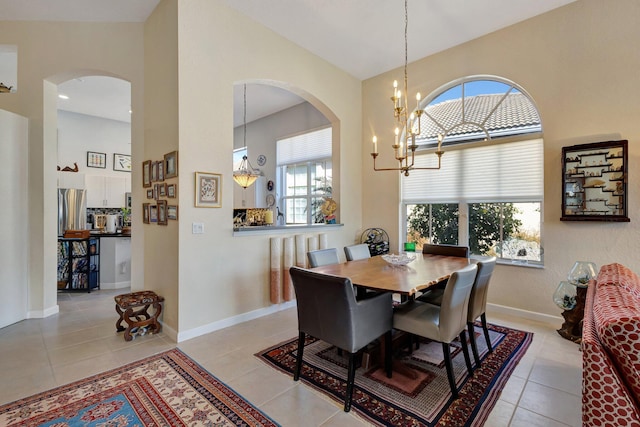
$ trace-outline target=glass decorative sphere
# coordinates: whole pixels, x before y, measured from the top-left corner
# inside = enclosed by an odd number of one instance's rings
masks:
[[[590,280],[596,277],[596,266],[593,262],[577,261],[572,268],[569,273],[567,278],[569,283],[575,285],[582,286],[586,287]]]
[[[553,300],[556,305],[560,308],[564,310],[572,310],[576,305],[577,285],[570,283],[566,281],[561,281],[553,295]]]

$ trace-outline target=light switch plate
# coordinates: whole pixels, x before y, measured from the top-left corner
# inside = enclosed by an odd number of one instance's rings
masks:
[[[194,223],[196,222],[192,223],[192,234],[204,234],[204,223]]]

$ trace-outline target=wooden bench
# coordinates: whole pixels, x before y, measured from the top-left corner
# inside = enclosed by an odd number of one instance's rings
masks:
[[[165,299],[152,291],[139,291],[134,293],[122,294],[114,297],[116,305],[115,308],[119,316],[116,326],[117,332],[124,331],[124,337],[126,341],[131,341],[134,337],[131,332],[143,334],[147,332],[152,333],[159,333],[161,330],[161,324],[157,321],[162,309],[162,303]],[[154,311],[151,315],[148,310],[153,306]],[[127,325],[126,329],[122,324],[123,320]]]

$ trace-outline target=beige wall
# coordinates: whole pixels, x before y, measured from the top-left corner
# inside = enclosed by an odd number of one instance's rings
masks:
[[[56,186],[56,116],[57,84],[82,75],[108,75],[132,82],[132,107],[136,112],[143,113],[142,96],[143,85],[142,66],[143,49],[142,40],[143,24],[11,22],[3,21],[0,27],[0,39],[3,43],[18,45],[18,93],[4,94],[0,97],[0,108],[29,118],[28,209],[24,217],[28,224],[28,274],[29,302],[28,315],[32,317],[44,316],[57,312],[56,261],[56,241],[57,237],[56,216],[57,209]],[[142,138],[140,122],[135,116],[132,122],[132,153],[134,162],[138,161]],[[134,276],[140,278],[141,271],[134,259]],[[132,179],[140,181],[139,171],[133,173]],[[134,201],[139,197],[139,191],[134,191]],[[4,299],[1,304],[12,303]],[[134,246],[138,240],[134,237]]]
[[[637,215],[640,203],[636,187],[640,131],[640,73],[640,57],[637,53],[637,43],[640,39],[640,3],[634,0],[603,2],[596,0],[583,0],[411,64],[409,68],[410,93],[417,91],[428,94],[450,81],[466,76],[484,74],[500,76],[518,83],[531,95],[541,115],[545,142],[545,186],[543,240],[545,259],[545,269],[499,266],[495,272],[489,298],[491,303],[558,317],[559,311],[550,298],[559,281],[564,280],[575,260],[593,261],[599,266],[618,261],[640,272],[637,253],[640,231]],[[631,223],[577,222],[561,222],[561,147],[586,142],[594,142],[613,139],[629,139],[629,188],[628,211]],[[379,137],[393,126],[388,98],[392,80],[402,77],[400,69],[366,80],[363,85],[363,142],[361,156],[366,159],[363,175],[365,181],[363,206],[364,226],[379,225],[391,231],[394,249],[402,239],[399,235],[399,176],[395,173],[373,172],[369,153],[373,129]],[[389,162],[389,149],[380,148],[382,158],[386,153]]]
[[[169,293],[173,301],[166,301],[166,318],[181,340],[210,330],[226,320],[269,309],[269,235],[233,236],[232,227],[233,190],[232,169],[233,127],[233,85],[244,82],[271,83],[296,92],[320,110],[334,125],[334,152],[340,151],[339,161],[334,166],[334,179],[348,189],[347,198],[337,194],[341,219],[345,226],[329,232],[329,244],[339,247],[352,243],[360,231],[361,217],[360,179],[362,161],[357,141],[361,141],[361,85],[359,81],[228,8],[220,0],[164,0],[145,26],[145,46],[160,46],[169,38],[169,49],[175,40],[163,30],[173,31],[172,23],[160,29],[156,15],[177,6],[177,28],[178,58],[177,81],[178,93],[177,112],[170,106],[160,105],[169,100],[149,95],[165,90],[173,92],[175,85],[175,72],[152,73],[151,67],[160,67],[157,52],[146,52],[146,92],[151,103],[147,104],[145,155],[157,156],[167,149],[170,139],[179,146],[179,214],[178,231],[150,225],[145,227],[154,235],[145,237],[145,251],[158,251],[145,266],[145,287],[158,288]],[[194,175],[196,171],[222,173],[222,208],[194,208]],[[205,234],[192,234],[193,222],[202,222],[205,228]],[[154,134],[161,126],[167,130],[167,135]],[[167,67],[175,66],[170,50]]]
[[[178,14],[177,1],[162,1],[145,23],[144,39],[145,57],[144,64],[145,76],[144,157],[142,161],[148,160],[157,161],[163,160],[165,154],[179,149],[178,116]],[[155,224],[140,225],[144,232],[144,258],[145,279],[144,288],[153,290],[165,298],[162,321],[165,326],[165,331],[174,337],[179,329],[178,304],[179,300],[178,283],[179,242],[179,222],[169,220],[167,226]],[[170,183],[186,182],[185,172],[182,168],[182,153],[179,151],[179,176],[165,181]],[[180,188],[177,192],[177,199],[168,199],[172,205],[185,199]],[[132,182],[132,188],[142,188],[142,181]],[[183,209],[179,207],[179,221],[183,222]]]

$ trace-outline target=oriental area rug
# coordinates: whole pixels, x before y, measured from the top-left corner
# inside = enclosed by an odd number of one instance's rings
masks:
[[[178,349],[173,349],[95,376],[47,391],[0,407],[0,426],[88,427],[211,426],[279,426],[264,414],[217,379]]]
[[[452,359],[460,396],[458,400],[452,400],[440,343],[423,340],[418,349],[411,352],[403,349],[395,357],[392,379],[388,379],[382,368],[375,362],[366,367],[367,359],[379,357],[374,345],[368,350],[363,358],[363,366],[357,369],[353,394],[352,410],[372,424],[380,426],[482,426],[496,403],[509,377],[531,343],[534,334],[494,325],[488,325],[493,351],[489,354],[481,327],[476,324],[475,333],[482,366],[475,370],[472,376],[468,375],[460,343],[452,343]],[[338,352],[336,347],[307,335],[304,354],[301,380],[343,405],[346,387],[347,352]],[[270,366],[293,376],[297,351],[297,339],[295,338],[255,354]]]

